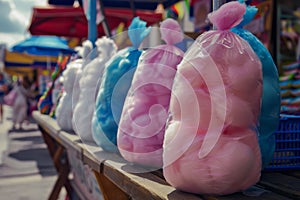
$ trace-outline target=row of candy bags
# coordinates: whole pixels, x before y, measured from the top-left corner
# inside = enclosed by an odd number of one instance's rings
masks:
[[[91,44],[85,43],[83,58],[70,62],[62,73],[63,83],[63,91],[56,108],[56,118],[59,125],[63,130],[72,131],[79,135],[84,143],[95,142],[103,151],[115,152],[131,163],[163,170],[165,179],[173,186],[184,191],[203,194],[228,194],[248,189],[258,181],[262,170],[272,158],[275,147],[274,133],[278,127],[280,106],[280,93],[277,69],[268,51],[256,37],[241,27],[251,21],[258,10],[254,7],[245,5],[243,0],[239,2],[229,2],[207,16],[216,29],[202,33],[185,52],[175,45],[183,40],[184,36],[178,22],[172,19],[167,19],[160,23],[160,34],[164,44],[142,49],[140,45],[151,29],[146,23],[138,18],[134,18],[129,28],[128,33],[132,46],[117,50],[117,46],[112,39],[105,37],[98,39],[96,43],[96,50],[90,52]]]

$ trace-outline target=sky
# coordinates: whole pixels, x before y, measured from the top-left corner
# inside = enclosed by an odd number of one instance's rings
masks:
[[[27,29],[29,28],[32,12],[32,7],[37,6],[43,6],[47,5],[47,0],[0,0],[0,43],[6,43],[7,47],[10,47],[15,44],[27,38],[30,34]]]

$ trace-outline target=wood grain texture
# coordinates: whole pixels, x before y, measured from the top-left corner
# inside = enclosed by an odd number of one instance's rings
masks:
[[[272,191],[294,199],[300,199],[300,179],[295,177],[289,176],[278,172],[276,173],[263,173],[260,180],[259,184]]]
[[[102,191],[103,195],[105,199],[105,200],[116,199],[121,200],[125,200],[130,199],[130,196],[127,194],[122,190],[118,187],[105,176],[101,173],[94,171],[95,176]]]
[[[262,172],[261,179],[257,185],[257,191],[251,192],[246,191],[224,196],[198,195],[177,190],[168,184],[164,178],[162,169],[152,169],[146,168],[129,163],[121,157],[119,153],[113,153],[104,151],[93,142],[83,144],[78,136],[61,130],[55,120],[46,115],[34,112],[33,116],[42,132],[44,138],[47,143],[52,158],[61,155],[60,151],[65,148],[75,154],[78,159],[92,168],[94,172],[100,187],[106,199],[162,199],[181,200],[181,199],[192,200],[279,200],[300,199],[300,174],[299,170],[295,171],[275,172]],[[56,163],[56,167],[61,168],[62,163]],[[57,156],[55,156],[55,150],[58,150]],[[61,149],[57,147],[62,146]]]

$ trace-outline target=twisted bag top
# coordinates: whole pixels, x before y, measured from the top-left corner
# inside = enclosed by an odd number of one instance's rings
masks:
[[[138,49],[138,48],[145,37],[150,32],[150,28],[146,28],[146,22],[139,19],[139,16],[133,19],[128,31],[128,35],[133,45],[132,47],[128,47],[120,51],[113,57],[110,60],[106,65],[100,87],[98,92],[95,111],[92,120],[92,129],[93,137],[96,143],[105,150],[110,151],[117,151],[116,143],[118,125],[124,102],[129,88],[142,51]]]
[[[208,16],[210,21],[219,29],[206,32],[199,36],[194,43],[185,54],[183,59],[179,66],[174,80],[170,105],[170,117],[167,125],[163,147],[163,170],[164,176],[169,183],[178,189],[195,193],[224,195],[247,189],[259,180],[261,168],[261,157],[257,137],[257,123],[260,111],[260,106],[262,91],[262,78],[261,63],[249,44],[237,35],[229,30],[240,23],[246,10],[245,5],[235,2],[231,2],[224,5]]]
[[[271,159],[272,159],[275,148],[275,137],[274,133],[277,129],[279,123],[280,111],[280,93],[279,80],[277,68],[274,63],[272,57],[269,52],[261,42],[249,31],[242,28],[242,27],[250,22],[254,17],[257,11],[257,8],[253,6],[248,6],[243,20],[239,25],[232,29],[233,32],[237,34],[248,42],[261,61],[262,65],[263,81],[263,85],[262,102],[260,115],[258,127],[259,137],[259,141],[262,157],[262,161],[263,167],[267,166]],[[244,3],[244,0],[240,0],[240,2]]]
[[[168,116],[168,111],[172,85],[175,74],[177,69],[177,65],[181,62],[184,52],[179,49],[175,45],[183,40],[183,34],[178,22],[172,19],[167,19],[161,23],[160,30],[162,39],[167,43],[153,48],[149,48],[141,57],[138,65],[129,91],[126,98],[122,113],[117,137],[118,147],[121,154],[128,161],[153,167],[162,167],[162,148],[165,130],[165,126]]]

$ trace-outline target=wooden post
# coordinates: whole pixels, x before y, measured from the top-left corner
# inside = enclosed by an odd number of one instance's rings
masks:
[[[93,170],[103,195],[105,199],[106,200],[112,200],[116,199],[121,200],[126,200],[130,199],[130,197],[113,183],[106,177],[102,174],[97,172],[98,171]]]

